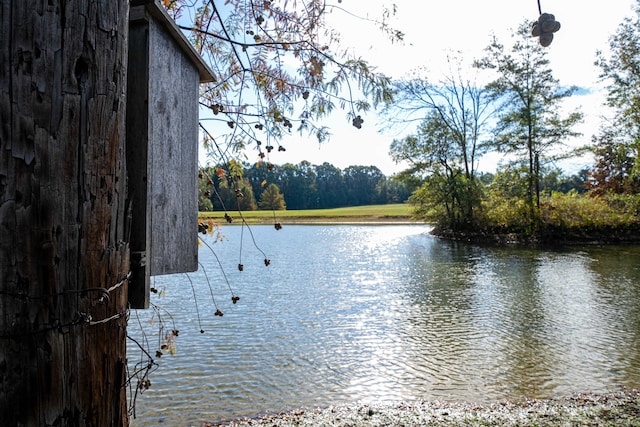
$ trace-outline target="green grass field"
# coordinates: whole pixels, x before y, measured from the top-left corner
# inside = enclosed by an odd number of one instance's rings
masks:
[[[307,222],[385,222],[411,221],[410,208],[408,204],[389,204],[387,205],[375,205],[326,209],[302,210],[267,211],[243,211],[242,215],[247,222],[258,223],[269,223],[276,221],[284,223]],[[224,212],[216,211],[211,212],[199,212],[200,218],[210,218],[216,221],[224,222]],[[240,223],[240,214],[236,211],[228,214],[234,218],[234,222]]]

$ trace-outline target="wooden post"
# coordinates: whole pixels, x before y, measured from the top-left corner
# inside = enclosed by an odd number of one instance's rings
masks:
[[[126,320],[129,261],[126,204],[125,129],[125,97],[129,0],[66,1],[4,0],[0,4],[0,424],[8,426],[128,426],[125,386],[126,370]]]

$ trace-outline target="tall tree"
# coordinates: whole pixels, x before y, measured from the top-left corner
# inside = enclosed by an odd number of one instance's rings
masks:
[[[127,280],[129,269],[129,251],[127,230],[125,161],[125,109],[128,9],[128,0],[96,0],[91,2],[8,0],[0,2],[0,412],[3,426],[123,426],[128,424],[126,397],[126,347]]]
[[[566,139],[578,135],[572,128],[582,120],[582,113],[574,112],[562,118],[560,114],[562,101],[573,94],[577,88],[562,88],[553,76],[546,50],[530,35],[530,23],[524,23],[514,35],[515,41],[509,50],[495,38],[485,50],[486,56],[474,64],[477,68],[495,71],[497,78],[487,86],[500,104],[500,112],[496,133],[495,148],[502,152],[514,154],[526,165],[528,172],[526,199],[532,222],[536,216],[535,207],[539,208],[540,183],[540,163],[561,157],[561,153],[553,150]]]
[[[392,142],[390,153],[395,162],[405,161],[411,166],[403,172],[403,176],[410,180],[418,178],[422,181],[422,187],[410,199],[411,203],[418,206],[416,213],[445,227],[456,229],[470,226],[472,221],[472,211],[469,207],[471,194],[466,193],[473,190],[474,185],[468,182],[461,163],[459,146],[456,142],[456,137],[450,128],[443,121],[437,111],[431,110],[418,128],[415,134]]]
[[[300,162],[297,166],[299,173],[299,178],[302,188],[300,191],[302,192],[301,197],[302,197],[304,209],[311,209],[318,208],[318,192],[316,184],[317,178],[315,166],[308,161],[305,160]]]
[[[463,186],[447,193],[456,197],[456,204],[461,210],[456,212],[457,221],[469,224],[473,223],[473,211],[478,204],[476,184],[476,166],[483,149],[482,137],[486,138],[488,122],[492,116],[494,109],[488,91],[462,75],[462,64],[460,59],[449,57],[449,72],[443,80],[434,84],[427,79],[420,77],[397,83],[397,99],[388,110],[401,120],[420,118],[422,122],[414,136],[392,143],[391,152],[396,161],[408,161],[412,166],[410,173],[417,174],[432,173],[437,167],[449,183]],[[463,174],[462,179],[457,179],[459,174]],[[404,116],[396,112],[405,112]]]
[[[277,185],[273,184],[269,184],[265,190],[262,194],[258,205],[260,209],[269,210],[286,210],[286,204],[283,196],[280,192],[280,190]]]
[[[599,50],[596,63],[601,69],[600,78],[607,83],[608,95],[605,103],[613,112],[613,117],[604,126],[596,140],[596,167],[590,183],[596,192],[603,193],[608,191],[619,192],[640,192],[640,1],[636,6],[636,18],[626,18],[620,25],[615,34],[610,37],[609,57]]]
[[[315,167],[316,175],[316,183],[318,202],[318,208],[331,208],[345,206],[347,202],[347,197],[344,178],[341,170],[328,162],[322,164]]]
[[[279,182],[280,167],[271,163],[265,162],[258,162],[249,167],[245,168],[244,176],[251,184],[255,197],[259,200],[261,194],[269,183],[274,183]]]
[[[227,201],[225,204],[226,208],[234,207],[235,210],[246,211],[252,211],[257,209],[256,201],[251,184],[245,179],[241,181],[225,181],[220,187],[220,194],[223,199]]]
[[[360,206],[380,203],[376,189],[380,181],[385,178],[384,174],[375,166],[348,166],[343,172],[345,183],[347,190],[347,201],[349,206]]]
[[[594,138],[596,142],[593,148],[595,159],[595,165],[589,173],[587,184],[591,194],[596,195],[631,193],[637,193],[640,186],[637,173],[637,150],[629,140],[625,140],[621,133],[617,133],[617,128],[603,127],[599,135]]]
[[[393,176],[384,178],[379,181],[376,187],[376,192],[381,203],[385,204],[396,203],[403,203],[408,199],[414,189],[409,182],[404,182],[400,180],[395,175]]]
[[[451,148],[456,152],[456,161],[462,169],[466,177],[470,179],[474,176],[478,158],[482,155],[483,145],[482,137],[486,137],[486,128],[494,112],[494,107],[488,91],[463,75],[461,59],[453,57],[448,57],[449,70],[442,80],[435,83],[430,82],[428,78],[420,77],[409,80],[401,81],[396,84],[396,100],[386,110],[402,120],[411,119],[423,120],[428,117],[439,119],[448,130],[451,138],[450,142],[456,146]],[[396,114],[400,111],[406,114]]]

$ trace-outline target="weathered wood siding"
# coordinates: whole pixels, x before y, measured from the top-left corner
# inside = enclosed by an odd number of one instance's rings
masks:
[[[197,167],[199,104],[199,77],[198,70],[166,31],[158,23],[150,26],[149,132],[151,143],[149,156],[151,225],[150,258],[150,275],[156,275],[195,271],[197,267]]]
[[[136,0],[131,10],[127,122],[127,154],[130,198],[133,208],[133,222],[131,239],[133,280],[129,299],[134,308],[147,308],[149,303],[149,276],[197,271],[197,197],[199,85],[201,81],[209,81],[213,78],[175,24],[157,4],[150,0]]]
[[[122,426],[128,424],[125,392],[127,283],[129,256],[126,207],[125,140],[125,95],[128,13],[128,0],[73,1],[69,0],[1,0],[0,9],[0,424],[8,426]],[[123,285],[109,291],[109,299],[99,299],[103,292],[119,282]]]

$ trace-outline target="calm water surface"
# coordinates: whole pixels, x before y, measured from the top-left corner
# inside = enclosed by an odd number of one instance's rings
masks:
[[[281,231],[265,226],[223,228],[224,242],[205,237],[217,256],[206,246],[200,248],[201,267],[197,273],[155,277],[154,286],[161,291],[151,301],[170,313],[179,332],[175,355],[164,355],[150,378],[153,386],[138,398],[134,426],[169,425],[184,426],[305,406],[325,406],[353,401],[431,399],[485,402],[518,397],[547,397],[584,391],[608,392],[622,386],[640,387],[640,246],[584,247],[553,250],[484,247],[441,241],[428,235],[429,227],[420,225],[334,226],[285,226]],[[131,312],[129,334],[142,343],[144,330],[153,354],[159,346],[157,317],[151,310]],[[140,359],[140,350],[129,345],[130,366]],[[225,275],[240,301],[233,306]],[[224,316],[216,316],[211,294]],[[265,254],[272,264],[265,268]]]

